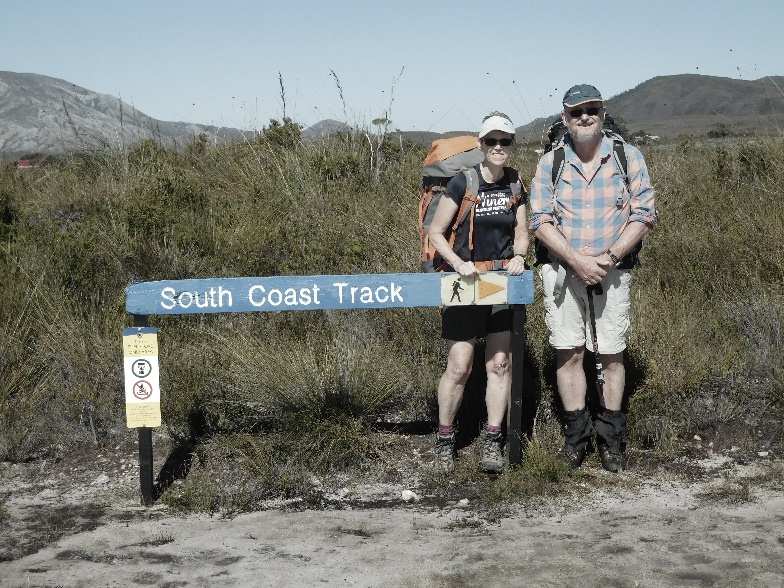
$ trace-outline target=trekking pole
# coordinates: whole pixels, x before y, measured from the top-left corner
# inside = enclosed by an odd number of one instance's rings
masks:
[[[594,301],[594,295],[600,295],[604,292],[600,283],[586,287],[588,301],[589,317],[591,325],[593,348],[594,352],[596,375],[596,384],[599,401],[602,408],[606,408],[603,394],[604,378],[602,365],[598,347],[598,339],[595,314]]]

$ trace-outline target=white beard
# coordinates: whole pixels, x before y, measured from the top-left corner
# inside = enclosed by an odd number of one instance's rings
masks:
[[[576,143],[590,143],[595,141],[601,134],[601,125],[595,124],[590,127],[576,127],[575,131],[570,133],[572,140]]]

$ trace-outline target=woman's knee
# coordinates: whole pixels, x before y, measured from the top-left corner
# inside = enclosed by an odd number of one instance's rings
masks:
[[[456,384],[465,384],[470,376],[472,369],[472,361],[467,361],[462,358],[449,358],[444,376],[450,381]]]
[[[488,376],[494,376],[499,378],[503,378],[508,376],[511,370],[511,364],[509,354],[503,353],[497,353],[492,356],[486,364],[486,368]]]

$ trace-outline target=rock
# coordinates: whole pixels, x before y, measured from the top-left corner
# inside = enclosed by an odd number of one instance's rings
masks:
[[[702,438],[698,435],[695,434],[693,437],[694,440],[700,442],[702,441]]]
[[[770,452],[768,451],[760,451],[756,454],[760,457],[768,457]]]
[[[739,451],[740,448],[738,446],[734,446],[734,444],[730,449],[729,451],[734,453],[735,452]]]
[[[417,494],[410,490],[403,490],[401,493],[401,498],[406,502],[419,501],[420,497]]]
[[[469,500],[466,498],[465,498],[458,501],[457,506],[461,507],[465,507],[469,505]]]
[[[100,474],[92,484],[94,486],[107,484],[110,480],[109,476],[105,474]]]

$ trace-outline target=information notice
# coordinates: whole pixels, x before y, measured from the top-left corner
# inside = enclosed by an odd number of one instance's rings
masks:
[[[124,329],[123,338],[126,415],[128,428],[149,427],[159,427],[161,423],[157,329],[149,327],[132,327]]]

